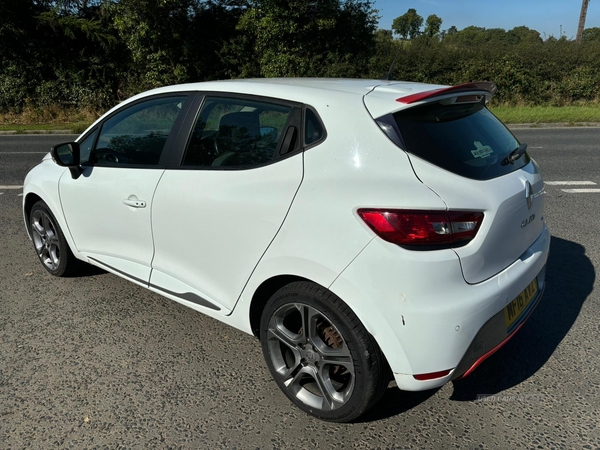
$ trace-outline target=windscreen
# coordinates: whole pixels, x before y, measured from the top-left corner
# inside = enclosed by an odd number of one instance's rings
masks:
[[[453,173],[476,180],[486,180],[498,177],[523,167],[530,159],[526,152],[522,157],[511,163],[506,161],[507,156],[521,145],[508,129],[483,105],[479,103],[452,104],[446,105],[438,102],[407,109],[394,114],[394,118],[399,128],[408,152],[417,156]]]

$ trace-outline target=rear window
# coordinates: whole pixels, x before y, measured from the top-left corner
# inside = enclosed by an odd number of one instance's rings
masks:
[[[498,177],[523,167],[531,160],[526,153],[513,164],[501,164],[504,159],[520,145],[518,141],[506,127],[482,104],[477,103],[446,105],[439,103],[431,103],[394,113],[394,117],[406,146],[407,151],[444,169],[462,176],[478,180],[486,180]]]

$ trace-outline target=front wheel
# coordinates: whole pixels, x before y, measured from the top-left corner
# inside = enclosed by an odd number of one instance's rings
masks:
[[[78,262],[72,253],[61,229],[45,202],[39,201],[33,205],[29,215],[31,236],[37,255],[45,269],[51,274],[59,277],[68,276],[74,273],[78,266]]]
[[[346,304],[331,292],[313,283],[307,282],[296,282],[283,287],[272,296],[262,313],[260,335],[263,353],[268,367],[277,384],[289,399],[304,411],[320,419],[336,422],[346,422],[357,418],[371,407],[384,392],[388,382],[388,366],[375,341]]]

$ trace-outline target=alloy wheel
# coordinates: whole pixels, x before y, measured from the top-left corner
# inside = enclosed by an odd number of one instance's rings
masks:
[[[267,333],[267,343],[272,364],[274,369],[291,395],[310,407],[325,411],[335,410],[345,405],[352,395],[355,383],[354,362],[345,339],[327,316],[314,307],[301,303],[294,303],[281,306],[270,318]]]
[[[54,222],[50,216],[44,211],[38,209],[33,212],[31,219],[31,223],[32,237],[38,256],[47,269],[51,271],[55,271],[59,268],[61,251],[60,243]]]

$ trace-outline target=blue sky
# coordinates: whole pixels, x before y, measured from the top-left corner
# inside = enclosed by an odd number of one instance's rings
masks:
[[[400,0],[374,0],[375,8],[379,10],[380,19],[379,28],[391,29],[391,24],[395,18],[405,13],[410,8],[414,8],[425,20],[429,14],[436,14],[443,19],[442,29],[447,29],[454,24],[459,30],[471,25],[488,28],[503,28],[507,30],[523,25],[538,31],[543,35],[559,37],[561,24],[563,33],[569,39],[576,36],[582,0]],[[590,0],[585,28],[600,27],[600,0]]]

